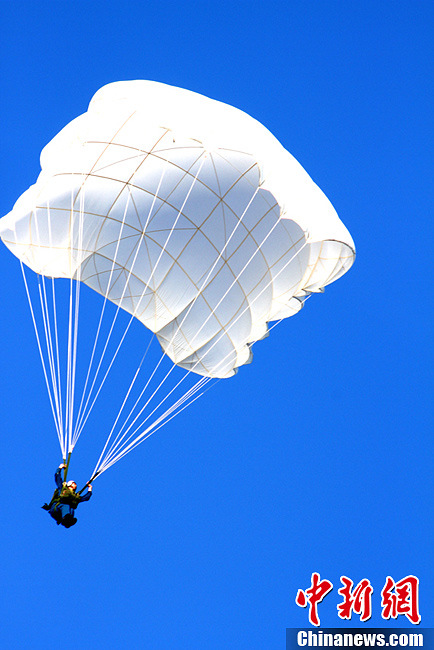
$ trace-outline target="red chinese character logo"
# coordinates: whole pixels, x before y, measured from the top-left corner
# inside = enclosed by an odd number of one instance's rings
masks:
[[[317,573],[313,573],[311,577],[311,587],[304,591],[299,589],[295,600],[297,604],[302,607],[306,607],[309,602],[309,619],[310,623],[316,626],[320,626],[320,621],[317,609],[318,605],[323,599],[333,588],[333,586],[331,582],[327,580],[320,581],[320,575]]]
[[[414,624],[420,623],[421,619],[419,612],[419,597],[418,593],[419,587],[419,580],[417,577],[410,575],[395,583],[393,579],[388,575],[386,583],[381,593],[382,597],[381,604],[383,608],[382,615],[383,619],[397,618],[397,616],[403,614]]]
[[[365,579],[361,580],[352,592],[353,584],[352,580],[342,575],[340,579],[344,586],[338,590],[338,593],[344,597],[344,601],[337,606],[339,618],[350,620],[352,611],[356,614],[359,614],[362,622],[369,620],[372,614],[371,609],[371,597],[373,590],[369,580]]]

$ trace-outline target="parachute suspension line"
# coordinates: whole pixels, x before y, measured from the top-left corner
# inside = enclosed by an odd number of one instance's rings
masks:
[[[203,290],[218,262],[222,257],[225,251],[241,222],[261,187],[258,185],[239,219],[226,242],[222,250],[213,264],[195,297],[189,306],[187,311],[169,343],[169,347],[172,344],[177,334],[181,328],[196,301]],[[125,426],[129,418],[142,397],[146,389],[165,356],[165,354],[163,353],[146,385],[129,414],[123,426]],[[164,245],[164,250],[177,223],[175,222]],[[173,370],[173,366],[172,366],[156,391],[157,392],[160,387]],[[152,280],[152,274],[148,281],[148,283]],[[185,201],[181,209],[182,210],[186,201]],[[199,170],[196,176],[196,179],[200,170]],[[144,410],[142,409],[139,415]]]
[[[79,258],[79,252],[82,248],[83,210],[83,194],[80,195],[78,233],[74,232],[75,216],[75,199],[73,195],[73,188],[71,188],[70,225],[70,281],[68,331],[67,368],[66,409],[65,417],[68,455],[72,453],[73,449],[72,436],[74,411],[76,376],[76,368],[79,320],[80,286],[80,273],[81,261]],[[78,277],[73,278],[77,272]],[[74,250],[76,250],[75,259],[74,256]]]
[[[199,398],[205,392],[204,388],[212,379],[208,377],[203,377],[184,395],[180,398],[170,407],[153,423],[126,447],[118,449],[116,455],[113,455],[114,451],[104,459],[98,469],[98,474],[100,474],[110,467],[160,428]],[[200,394],[196,394],[201,390]]]
[[[58,332],[57,313],[54,278],[52,276],[51,281],[51,293],[53,317],[55,344],[55,353],[57,376],[57,390],[59,407],[60,427],[63,436],[64,429],[63,414],[62,391],[62,387],[60,363],[59,342]],[[52,236],[50,208],[49,200],[47,203],[48,229],[50,248],[52,245]],[[46,304],[47,306],[48,304],[47,298],[45,296]],[[44,293],[45,291],[45,280],[44,282]]]
[[[70,244],[70,269],[69,292],[68,332],[67,353],[67,367],[66,390],[66,429],[67,447],[68,453],[72,453],[72,441],[71,436],[73,405],[73,387],[72,385],[73,371],[72,367],[73,363],[73,351],[75,335],[75,316],[73,319],[74,303],[74,290],[73,269],[75,265],[73,256],[74,246],[74,203],[73,188],[71,188],[70,203],[70,226],[69,230]],[[75,298],[77,298],[77,287],[76,289]]]
[[[63,457],[65,457],[65,453],[59,419],[58,418],[58,411],[56,411],[54,404],[47,372],[46,364],[42,348],[39,334],[29,290],[27,280],[25,274],[23,262],[20,259],[20,262],[25,288],[30,310],[40,356],[42,364],[45,381],[56,429]]]
[[[55,343],[55,351],[57,371],[58,392],[59,400],[60,425],[60,429],[63,433],[64,428],[63,419],[62,389],[61,375],[60,364],[59,341],[58,334],[57,311],[55,292],[55,285],[54,278],[51,278],[52,292],[53,318],[54,323]]]
[[[55,363],[53,345],[51,331],[51,325],[47,294],[44,275],[38,275],[38,288],[44,328],[45,340],[51,375],[51,383],[56,409],[61,450],[64,456],[66,449],[66,445],[63,421],[60,376],[56,380],[56,372],[55,367],[60,368],[59,356],[57,354],[57,363]],[[38,240],[40,244],[40,237],[37,210],[34,214],[35,228]],[[51,237],[50,212],[49,202],[47,203],[47,219],[49,226],[50,246],[52,242]],[[54,316],[55,327],[57,324],[57,320]],[[56,332],[56,341],[57,339],[57,329]],[[58,345],[55,350],[58,351]]]
[[[74,446],[78,439],[88,419],[93,408],[100,393],[115,360],[125,338],[129,329],[131,321],[127,327],[115,352],[101,383],[93,400],[85,416],[83,410],[81,421],[77,426],[75,435],[74,440]],[[88,400],[89,402],[90,396],[89,394]]]
[[[175,367],[174,363],[169,371],[148,399],[137,415],[120,438],[120,435],[133,411],[140,399],[143,395],[152,378],[155,373],[156,369],[148,381],[145,387],[142,391],[132,410],[120,430],[108,453],[110,454],[114,446],[117,447],[121,444],[137,420],[152,400]],[[159,407],[187,377],[191,373],[187,372],[172,390],[152,412],[146,419],[145,422]],[[137,430],[137,429],[128,437],[127,441],[130,440]],[[157,366],[160,364],[162,359],[161,358]],[[163,353],[162,358],[165,357]]]
[[[119,237],[111,269],[98,327],[84,388],[75,430],[74,439],[77,440],[90,413],[97,398],[95,398],[85,418],[84,413],[87,407],[107,349],[124,295],[136,261],[141,244],[145,235],[146,229],[150,219],[169,163],[166,158],[167,165],[163,169],[147,218],[144,228],[138,243],[134,259],[118,305],[106,343],[100,358],[100,362],[95,373],[86,403],[82,413],[82,408],[86,389],[89,379],[92,364],[94,357],[108,295],[110,291],[110,287],[113,273],[116,262],[119,245],[131,197],[130,183],[135,174],[143,162],[141,162],[126,184],[129,193],[124,213]],[[134,314],[130,320],[126,329],[127,332],[134,318]],[[98,396],[107,375],[106,375],[101,384],[96,397]],[[164,134],[154,146],[168,133],[167,129]],[[118,352],[119,347],[112,360],[111,366]]]
[[[133,315],[129,321],[105,374],[94,398],[85,416],[84,414],[97,376],[96,374],[82,415],[81,421],[77,425],[75,440],[79,440],[78,439],[92,410],[105,382],[130,327],[134,319]],[[97,370],[97,374],[101,366],[102,360],[108,345],[120,307],[118,306],[102,355]],[[124,290],[120,300],[121,303],[125,293],[128,282],[126,282]]]
[[[63,428],[62,413],[60,405],[60,401],[59,388],[57,383],[55,365],[53,345],[51,333],[51,327],[46,289],[44,276],[38,276],[38,290],[43,323],[47,353],[51,376],[51,383],[60,431],[63,439]],[[65,447],[65,443],[63,441],[63,447]]]
[[[135,409],[143,396],[153,377],[159,365],[164,357],[164,354],[162,354],[159,362],[153,371],[132,408],[131,409],[128,415],[125,419],[116,437],[112,443],[108,453],[110,452],[113,446],[117,444],[122,432]],[[115,428],[125,404],[126,400],[124,401],[114,423],[107,440],[102,453],[98,462],[99,463],[104,454]],[[132,383],[135,382],[138,372],[134,378]],[[133,388],[131,384],[130,389]],[[151,343],[153,339],[152,337]]]
[[[143,363],[146,357],[152,342],[154,339],[155,335],[154,333],[149,342],[138,368],[130,385],[127,392],[112,428],[102,451],[95,467],[94,471],[92,475],[94,475],[102,458],[103,457],[109,443],[114,430],[121,415],[124,407],[129,397],[131,391],[134,385]]]
[[[137,246],[137,249],[121,296],[105,346],[87,399],[83,413],[86,409],[98,374],[111,336],[118,313],[137,259],[142,242],[146,233],[146,229],[150,220],[165,174],[170,163],[166,158],[167,165],[164,168],[148,214],[147,219]],[[77,423],[76,434],[75,439],[77,440],[92,409],[101,390],[126,335],[135,317],[137,308],[132,315],[119,345],[115,352],[108,369],[103,379],[95,397],[85,417],[82,414],[81,421]],[[125,221],[127,209],[125,209],[123,221]],[[197,174],[193,181],[193,185],[197,177]],[[185,204],[185,200],[181,210],[181,212]],[[140,303],[142,296],[139,302]]]
[[[39,292],[47,346],[50,350],[53,368],[53,390],[56,396],[56,405],[58,409],[60,429],[62,438],[61,447],[64,459],[66,454],[65,424],[63,420],[62,389],[60,363],[56,306],[54,284],[54,278],[51,278],[52,290],[52,305],[54,329],[55,348],[53,348],[49,311],[49,302],[46,288],[45,277],[46,276],[42,275],[38,277]],[[52,235],[49,203],[47,200],[47,219],[50,247],[52,244]],[[38,238],[40,241],[39,230],[39,226],[36,216],[35,222]],[[54,369],[56,365],[57,379]],[[42,285],[42,294],[41,291],[41,283]]]
[[[187,201],[207,157],[207,152],[203,151],[191,166],[190,169],[202,158],[201,162],[183,202],[159,255],[156,263],[153,267],[151,274],[145,286],[149,286],[152,280],[162,256],[173,233]],[[161,363],[164,357],[163,353],[160,358],[139,397],[132,408],[114,441],[111,448],[115,445],[120,444],[119,439],[127,423],[133,412],[143,395]],[[123,409],[125,405],[125,399],[108,438],[110,439],[116,425],[119,420],[120,413]],[[129,327],[139,308],[144,295],[142,295],[139,300],[128,326]],[[173,369],[173,366],[169,371],[166,376],[151,396],[152,399],[165,380],[170,374]],[[143,410],[142,409],[125,432],[121,439],[122,440],[131,428]],[[138,248],[126,284],[127,285],[135,263],[139,250]],[[151,214],[151,210],[145,227],[143,230],[143,235],[145,234],[147,225]],[[133,380],[133,384],[137,377],[137,373]],[[154,201],[157,197],[157,192],[154,197]],[[149,399],[144,408],[147,406],[150,400]]]
[[[178,403],[165,413],[156,421],[151,425],[127,447],[122,450],[120,450],[118,454],[110,459],[105,461],[103,465],[99,469],[97,473],[100,474],[117,462],[127,454],[134,449],[151,435],[164,426],[172,419],[181,413],[185,409],[187,408],[203,395],[206,390],[203,390],[201,393],[192,398],[189,402],[185,404],[174,413],[173,410],[182,405]]]
[[[148,387],[157,371],[166,354],[162,353],[158,362],[155,366],[139,396],[136,400],[128,415],[125,419],[123,424],[120,429],[115,439],[112,444],[113,445],[117,442],[123,430],[126,426],[129,419],[132,415],[135,409],[140,402]],[[133,421],[130,426],[122,437],[122,440],[130,429],[132,425],[133,426],[137,419],[146,407],[150,401],[155,395],[173,370],[176,364],[173,364],[168,372],[157,388]]]
[[[124,212],[114,257],[111,268],[106,292],[103,303],[93,347],[81,400],[76,422],[73,438],[75,444],[79,436],[82,429],[81,424],[81,420],[84,415],[88,404],[105,355],[106,350],[115,324],[120,307],[119,304],[114,316],[112,324],[106,344],[101,355],[100,360],[83,410],[83,405],[92,367],[102,323],[108,296],[117,256],[120,242],[131,197],[131,193],[128,184],[128,196]],[[81,264],[80,266],[80,277],[81,275]]]
[[[82,259],[79,259],[76,275],[76,303],[74,336],[73,357],[73,368],[72,385],[73,389],[72,398],[72,407],[75,403],[76,368],[77,358],[78,338],[79,316],[79,303],[81,283],[82,267]],[[83,247],[84,225],[85,192],[85,182],[84,180],[80,188],[79,209],[79,239],[77,255],[79,255],[78,251],[82,251]],[[72,450],[75,445],[73,423],[73,413],[71,410],[70,426]]]
[[[213,380],[209,377],[202,377],[195,385],[180,398],[152,423],[126,447],[117,454],[115,458],[110,463],[117,462],[118,459],[131,451],[140,443],[167,423],[182,411],[189,406],[211,388],[215,383],[205,389],[205,386]]]
[[[207,158],[207,152],[203,151],[200,155],[190,167],[190,169],[202,158],[201,162],[188,191],[184,199],[180,209],[163,246],[156,263],[153,267],[150,277],[145,284],[149,286],[152,280],[161,258],[172,235],[175,229],[182,212]],[[100,387],[91,405],[85,418],[79,423],[78,432],[76,438],[78,438],[90,413],[115,359],[126,335],[136,315],[144,295],[142,295],[137,304],[107,371],[104,377]],[[146,229],[151,217],[154,205],[158,197],[158,193],[167,167],[164,167],[163,172],[145,225],[129,272],[121,298],[119,302],[121,303],[134,268],[142,241],[146,233]],[[165,358],[163,353],[152,374],[151,379],[153,377],[163,358]],[[109,334],[110,338],[113,327],[113,324]],[[120,307],[119,304],[116,316]],[[170,164],[167,159],[168,167]],[[188,175],[189,169],[186,173]]]
[[[75,295],[75,302],[73,298],[73,280],[70,281],[69,317],[68,330],[68,346],[65,395],[66,399],[65,410],[65,420],[63,420],[62,386],[59,345],[56,297],[54,277],[51,278],[51,306],[53,313],[53,335],[48,295],[44,274],[37,277],[38,278],[38,288],[47,349],[47,354],[50,367],[52,388],[57,415],[56,425],[63,458],[65,461],[67,452],[71,451],[71,439],[70,434],[72,426],[77,348],[78,336],[79,283],[76,284]],[[50,206],[47,201],[47,221],[50,246],[52,245],[52,233],[50,215]],[[82,246],[82,225],[83,221],[81,218],[78,247]],[[35,213],[35,225],[37,236],[40,241],[37,213]],[[71,241],[73,241],[73,218],[71,220]],[[72,320],[72,314],[73,304],[75,308],[74,320]],[[30,295],[26,286],[30,305]],[[24,268],[22,269],[25,282]],[[71,215],[73,209],[71,205]]]
[[[71,188],[70,203],[70,222],[69,227],[70,249],[70,257],[69,261],[70,265],[69,296],[68,327],[67,350],[67,363],[66,386],[66,423],[65,421],[66,430],[65,434],[67,441],[67,449],[69,454],[71,450],[70,411],[71,407],[70,403],[71,399],[71,367],[72,345],[72,324],[73,302],[73,272],[72,274],[73,260],[74,230],[73,197],[73,188]]]
[[[67,380],[68,384],[67,417],[68,445],[68,452],[71,453],[74,447],[73,438],[73,423],[76,370],[79,318],[80,289],[81,271],[81,260],[79,256],[82,249],[83,237],[84,213],[84,188],[82,183],[80,194],[79,205],[78,234],[74,232],[75,214],[75,205],[76,197],[73,196],[73,191],[71,188],[71,204],[70,213],[71,217],[70,236],[70,265],[74,265],[75,271],[71,267],[70,294],[70,303],[68,337],[68,369]],[[77,239],[76,250],[76,259],[74,259],[75,239]],[[75,294],[73,291],[75,281]]]
[[[178,221],[202,169],[208,155],[205,149],[190,167],[190,169],[202,158],[201,162],[188,191],[179,210],[176,218],[171,228],[159,255],[157,260],[147,281],[145,286],[150,286],[157,268],[162,256],[175,229]],[[165,355],[163,353],[160,358],[139,397],[130,411],[115,440],[112,444],[116,444],[117,441],[137,405],[143,396],[149,384],[159,367]],[[125,432],[121,439],[122,440],[128,432],[159,389],[164,383],[173,370],[173,365],[165,377],[151,396],[139,413]],[[143,294],[139,300],[128,325],[128,329],[140,306],[143,296]],[[136,260],[139,249],[137,249],[135,258],[125,285],[127,286]],[[142,233],[145,234],[149,218]],[[117,416],[116,422],[120,419]],[[253,196],[249,204],[253,201]]]
[[[67,353],[67,367],[66,390],[66,410],[65,425],[66,429],[65,434],[67,442],[67,448],[69,453],[71,450],[70,431],[69,426],[70,422],[69,413],[70,415],[71,385],[71,358],[72,336],[72,313],[73,305],[72,307],[73,291],[73,281],[71,277],[69,284],[70,288],[69,299],[68,334]]]
[[[103,360],[113,331],[120,308],[120,303],[116,310],[107,339],[104,346],[88,395],[85,405],[81,413],[80,419],[77,419],[76,428],[74,434],[74,444],[76,443],[82,431],[103,386],[131,324],[131,320],[128,325],[112,359],[88,411],[86,412]],[[100,330],[103,312],[102,311],[98,329],[98,336]],[[126,207],[122,224],[124,223],[126,214]],[[116,251],[118,250],[120,238],[119,238]],[[121,304],[125,291],[121,297],[120,302]],[[112,266],[112,272],[115,264],[115,259]],[[94,350],[96,346],[97,339],[95,339]]]

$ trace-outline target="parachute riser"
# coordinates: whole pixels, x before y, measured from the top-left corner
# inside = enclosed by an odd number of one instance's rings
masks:
[[[66,483],[69,466],[70,461],[71,457],[72,451],[68,454],[67,462],[66,459],[62,459],[64,460],[64,464],[66,464],[66,466],[64,469],[64,482]]]
[[[99,471],[95,473],[83,487],[78,493],[78,495],[81,495],[84,490],[92,483],[92,481],[96,479],[96,478],[100,473]]]

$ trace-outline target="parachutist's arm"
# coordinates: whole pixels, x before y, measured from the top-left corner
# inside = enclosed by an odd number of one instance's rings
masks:
[[[62,487],[62,480],[61,471],[63,466],[60,466],[56,471],[54,476],[56,485],[60,490]]]
[[[84,501],[86,501],[90,499],[92,495],[92,486],[90,485],[88,485],[88,491],[82,496],[80,496],[80,503]]]

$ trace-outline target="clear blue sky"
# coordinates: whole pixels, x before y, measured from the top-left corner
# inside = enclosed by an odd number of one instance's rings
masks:
[[[1,2],[1,215],[8,213],[17,197],[37,178],[40,150],[66,123],[84,111],[95,90],[110,81],[145,78],[184,87],[237,106],[263,122],[295,156],[330,199],[355,239],[358,255],[353,269],[319,296],[313,296],[302,313],[275,328],[269,338],[256,346],[254,362],[231,380],[222,381],[194,405],[95,482],[93,501],[80,507],[78,525],[69,530],[58,527],[39,507],[52,494],[54,469],[61,461],[18,261],[3,247],[0,251],[1,420],[0,457],[3,496],[0,540],[2,607],[0,646],[6,649],[101,648],[277,650],[285,645],[285,627],[308,626],[307,611],[295,605],[296,590],[307,588],[314,570],[335,585],[319,608],[322,627],[340,626],[336,611],[340,575],[369,580],[374,588],[372,625],[410,626],[405,616],[389,622],[381,621],[380,592],[389,574],[397,581],[410,574],[419,577],[422,627],[434,627],[433,552],[432,387],[432,323],[430,239],[432,235],[432,166],[428,113],[432,92],[429,82],[433,13],[430,2],[273,2],[148,3],[138,2],[23,2]],[[76,450],[75,476],[84,481],[97,456],[93,438],[104,432],[113,395],[109,391]],[[356,614],[348,625],[361,625]]]

